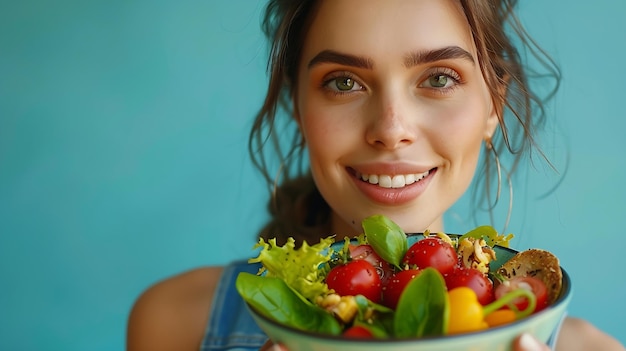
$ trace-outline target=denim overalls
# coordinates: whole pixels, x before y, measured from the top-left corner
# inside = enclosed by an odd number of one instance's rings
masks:
[[[249,264],[245,261],[236,261],[225,267],[214,295],[211,311],[210,318],[200,350],[205,351],[214,350],[227,351],[244,351],[257,350],[269,339],[260,329],[252,318],[243,300],[235,288],[235,281],[239,272],[257,273],[261,264]]]

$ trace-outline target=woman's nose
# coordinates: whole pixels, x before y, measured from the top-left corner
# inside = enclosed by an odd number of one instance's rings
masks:
[[[392,101],[388,101],[378,108],[372,109],[378,112],[372,113],[371,118],[366,134],[366,141],[371,145],[380,149],[393,150],[407,146],[411,144],[415,141],[416,133],[416,127],[408,108],[407,102],[395,97]]]

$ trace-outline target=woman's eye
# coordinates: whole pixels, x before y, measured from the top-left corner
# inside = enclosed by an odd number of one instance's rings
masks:
[[[436,89],[444,89],[453,88],[460,83],[460,77],[455,71],[451,70],[447,70],[431,73],[426,79],[420,86],[421,87]]]
[[[451,80],[448,76],[444,75],[437,75],[429,78],[429,83],[432,87],[443,88],[447,86]]]
[[[332,91],[341,93],[343,92],[358,91],[364,88],[356,81],[352,78],[347,76],[342,76],[329,79],[325,85],[325,86]]]

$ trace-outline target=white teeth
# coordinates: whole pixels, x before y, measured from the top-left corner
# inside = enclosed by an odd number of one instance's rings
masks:
[[[399,188],[404,187],[406,183],[405,178],[405,176],[401,175],[395,175],[391,180],[391,187],[394,188]]]
[[[390,176],[386,175],[380,175],[378,184],[380,187],[387,188],[391,188],[392,186],[392,180]]]
[[[392,175],[361,174],[357,174],[358,177],[364,181],[368,182],[371,184],[376,184],[381,187],[386,188],[401,188],[407,185],[410,185],[421,180],[429,174],[429,171],[425,171],[427,172],[416,174],[397,175],[391,176]]]
[[[407,185],[414,184],[412,183],[416,182],[416,178],[414,174],[410,174],[405,176],[405,184]]]
[[[369,183],[374,184],[378,184],[379,180],[377,175],[369,175],[368,179]]]

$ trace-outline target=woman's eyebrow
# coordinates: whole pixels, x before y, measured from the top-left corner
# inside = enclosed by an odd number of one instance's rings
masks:
[[[475,61],[473,57],[469,52],[462,48],[457,46],[449,46],[438,49],[428,50],[420,50],[411,52],[406,55],[404,61],[404,65],[408,68],[422,64],[451,59],[463,59],[468,61],[474,65]]]
[[[444,48],[429,50],[421,50],[413,51],[405,55],[404,64],[407,68],[426,63],[450,59],[464,59],[475,65],[474,57],[468,51],[457,46],[449,46]],[[323,50],[311,59],[308,64],[309,69],[317,65],[324,63],[332,63],[366,69],[373,69],[374,65],[372,58],[343,53],[333,50]]]
[[[372,69],[374,65],[372,60],[370,58],[347,54],[332,50],[323,50],[310,60],[308,64],[308,68],[310,69],[315,66],[324,63],[332,63],[366,69]]]

